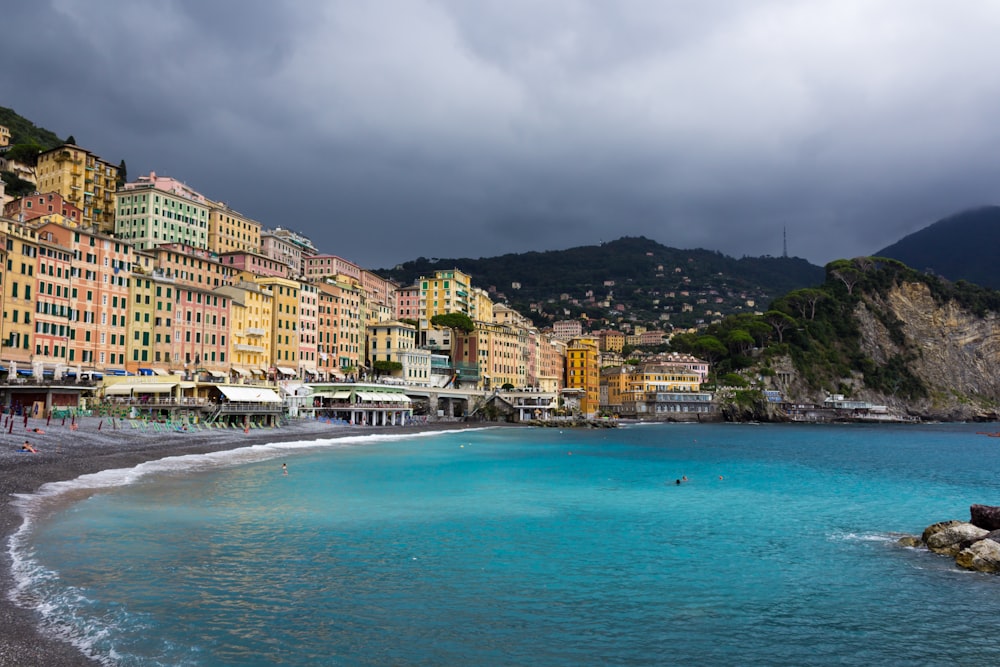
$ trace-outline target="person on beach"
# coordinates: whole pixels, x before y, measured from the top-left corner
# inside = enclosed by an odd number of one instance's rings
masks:
[[[21,447],[21,451],[24,452],[37,453],[37,450],[31,445],[29,441],[26,440]]]

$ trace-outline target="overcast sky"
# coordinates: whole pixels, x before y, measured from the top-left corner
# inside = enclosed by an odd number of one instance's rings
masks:
[[[476,257],[579,246],[640,234],[674,248],[710,248],[735,257],[782,254],[782,230],[787,227],[788,253],[821,265],[833,259],[872,253],[945,216],[975,206],[996,203],[1000,172],[1000,2],[953,0],[301,0],[295,2],[196,0],[133,1],[15,0],[0,10],[0,104],[115,163],[125,158],[130,179],[154,171],[177,179],[265,224],[303,232],[321,249],[376,269],[419,257]]]

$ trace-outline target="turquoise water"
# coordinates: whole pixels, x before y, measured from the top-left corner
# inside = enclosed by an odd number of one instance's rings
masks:
[[[1000,504],[1000,444],[971,425],[875,426],[661,425],[606,430],[490,429],[411,438],[261,448],[203,459],[178,459],[128,473],[116,472],[47,490],[44,497],[22,500],[31,523],[11,544],[21,582],[18,598],[43,610],[49,627],[112,665],[762,665],[998,664],[1000,637],[991,627],[1000,615],[1000,578],[958,571],[949,559],[895,545],[899,533],[917,533],[936,520],[967,517],[970,503]]]

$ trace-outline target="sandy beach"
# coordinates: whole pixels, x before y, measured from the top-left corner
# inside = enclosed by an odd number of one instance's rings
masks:
[[[10,600],[13,583],[8,545],[10,536],[22,524],[21,516],[11,502],[11,494],[32,493],[45,483],[75,479],[82,475],[110,469],[129,468],[144,462],[171,456],[206,453],[270,442],[348,437],[370,434],[400,434],[468,428],[468,423],[435,423],[419,426],[373,428],[337,426],[311,420],[298,420],[282,428],[244,431],[234,430],[215,430],[176,432],[158,432],[134,428],[129,422],[117,422],[91,417],[72,420],[31,419],[26,427],[22,418],[15,418],[13,425],[4,417],[0,434],[0,534],[3,544],[0,584],[4,594],[0,602],[0,667],[97,665],[69,644],[44,635],[37,627],[38,619],[34,611],[20,608]],[[37,453],[22,453],[20,449],[25,440],[37,449]]]

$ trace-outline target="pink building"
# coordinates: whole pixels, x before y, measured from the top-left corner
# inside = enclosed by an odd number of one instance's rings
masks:
[[[64,199],[59,193],[53,192],[28,195],[13,200],[7,203],[3,210],[4,217],[23,222],[27,222],[46,215],[58,214],[70,221],[79,224],[82,220],[82,210]]]
[[[303,258],[305,270],[305,275],[308,280],[318,280],[329,277],[333,278],[339,275],[346,275],[361,282],[362,269],[356,264],[338,256],[326,254],[319,254]]]
[[[260,254],[245,252],[222,253],[219,258],[222,263],[232,268],[236,273],[245,272],[259,276],[288,277],[288,266],[280,261]]]
[[[419,321],[421,317],[420,302],[420,286],[416,284],[406,287],[401,287],[396,290],[395,303],[395,320],[415,320]]]

